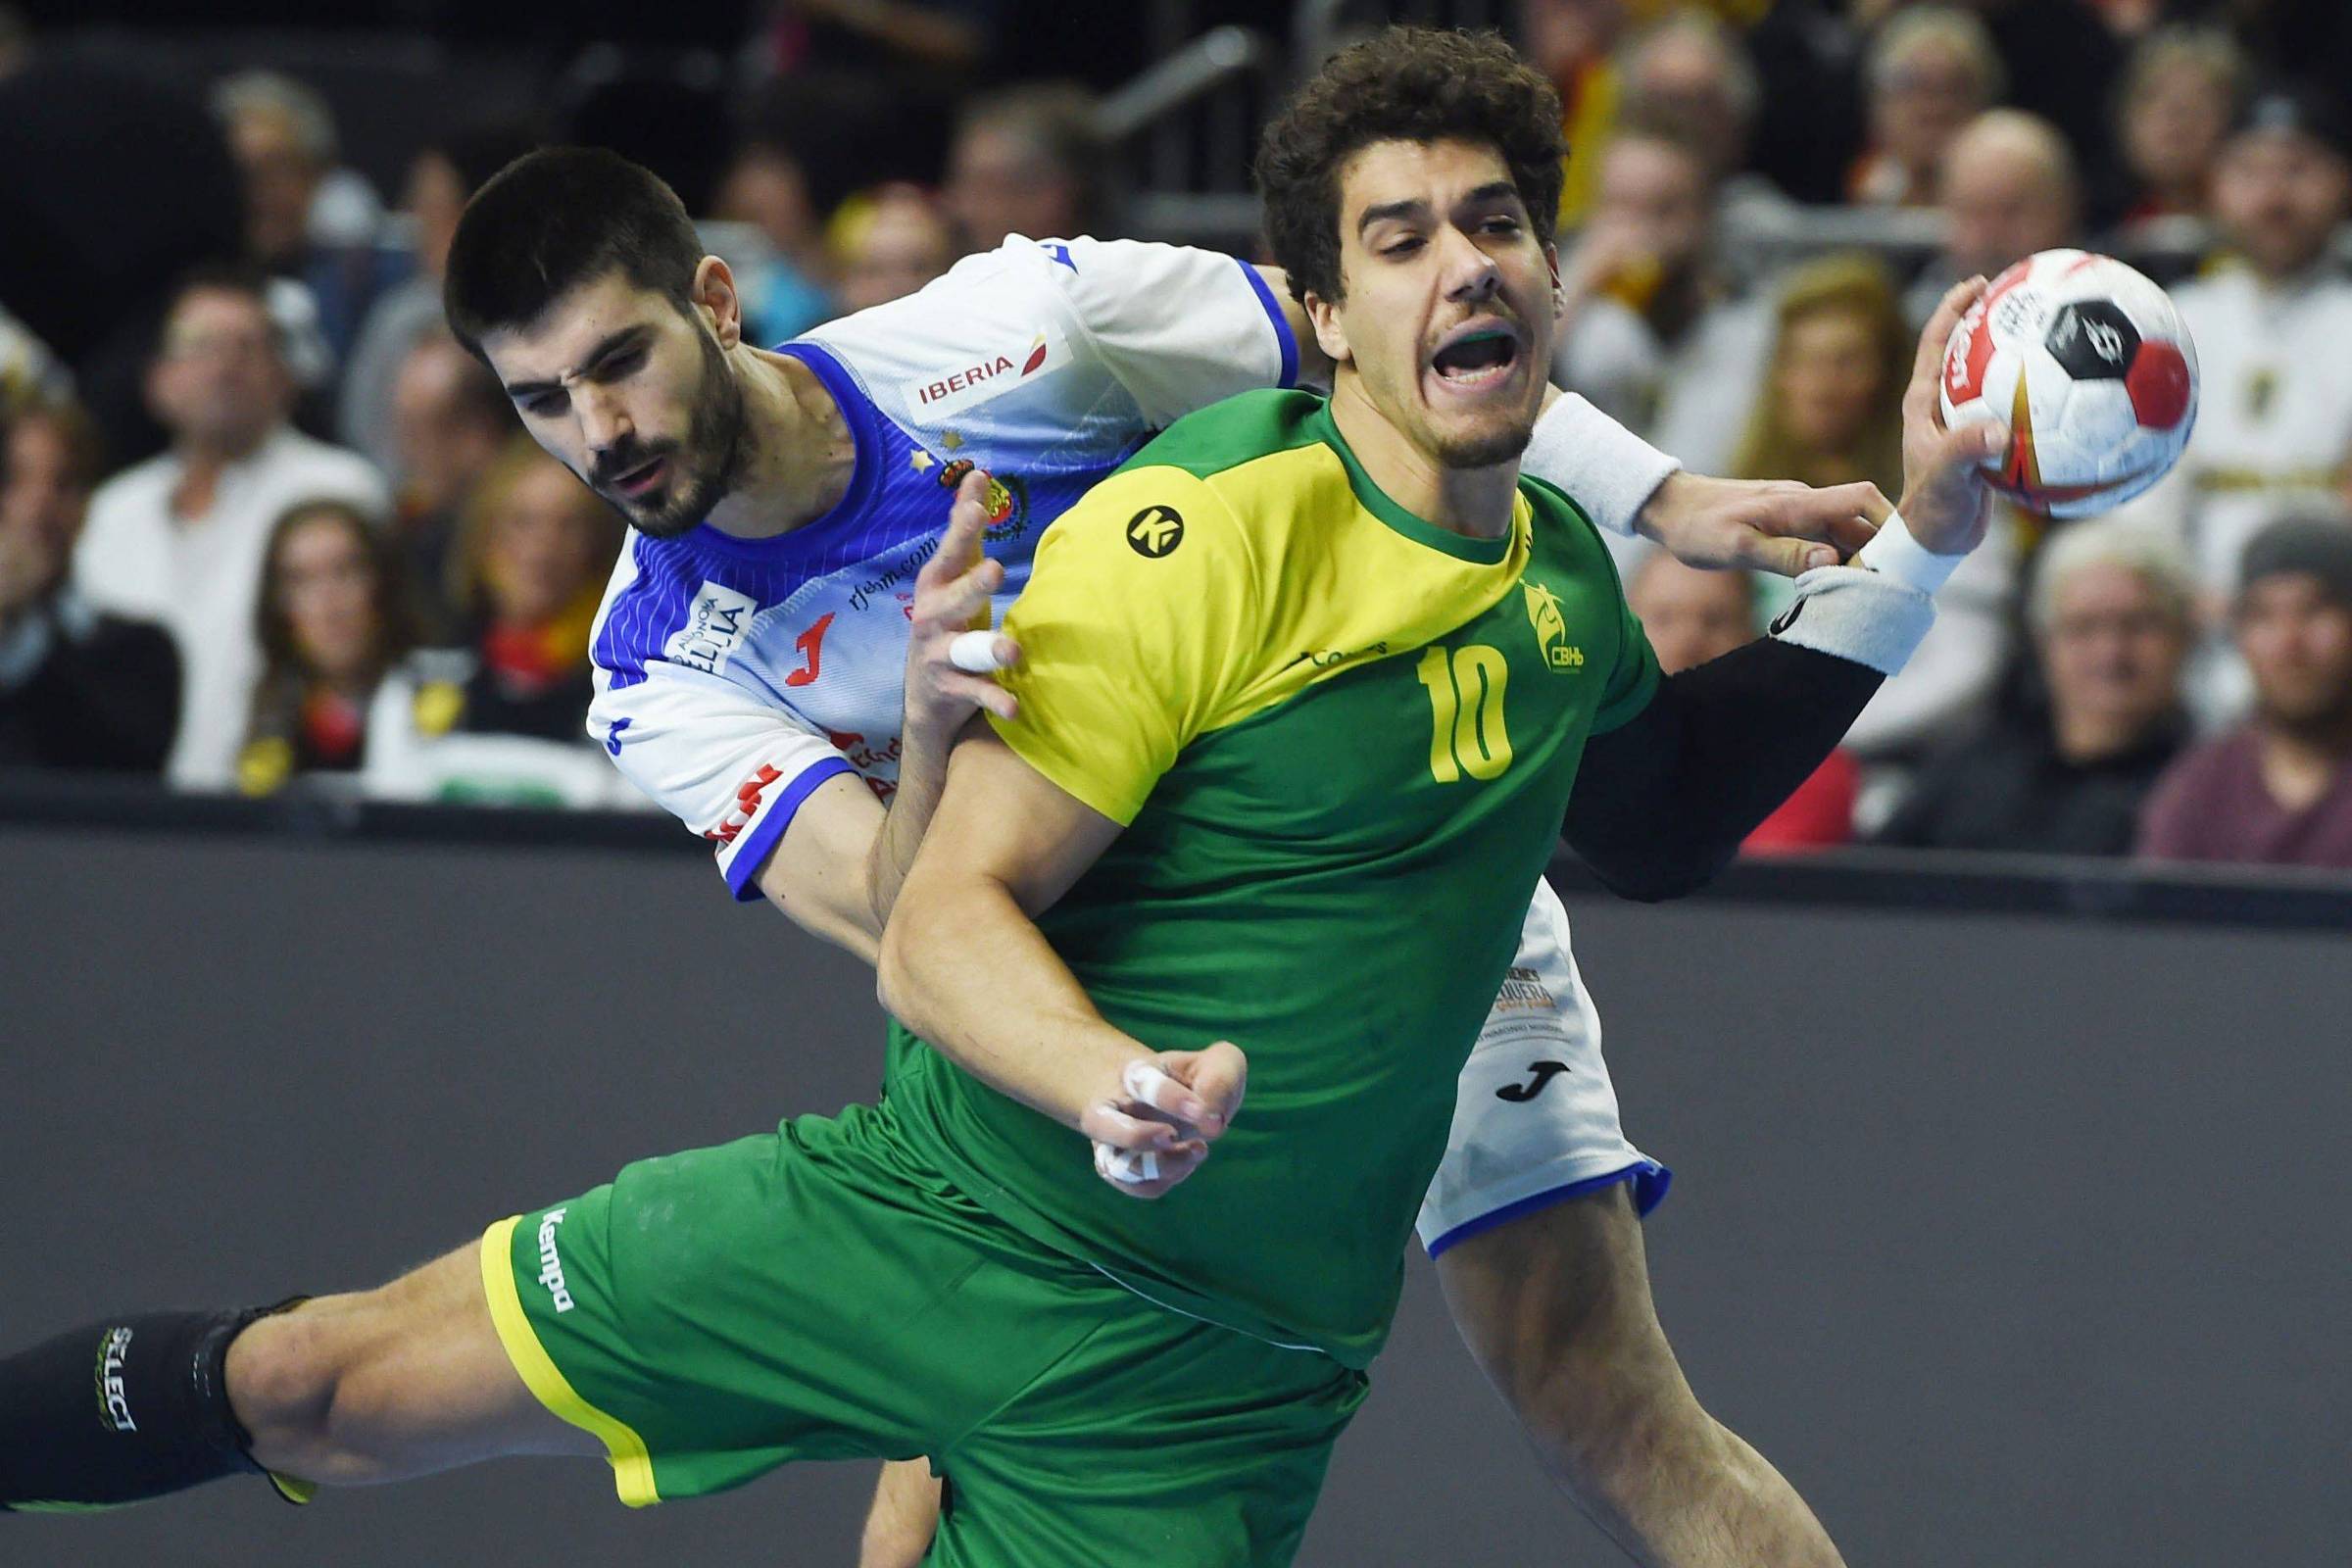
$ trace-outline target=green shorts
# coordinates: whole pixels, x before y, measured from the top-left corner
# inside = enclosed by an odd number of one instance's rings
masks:
[[[1029,1568],[1147,1560],[1201,1565],[1286,1564],[1297,1549],[1336,1440],[1367,1390],[1363,1376],[1317,1352],[1287,1349],[1161,1308],[1004,1227],[905,1148],[887,1107],[853,1106],[838,1117],[798,1117],[773,1134],[628,1165],[612,1183],[569,1202],[492,1225],[482,1241],[483,1275],[497,1331],[519,1375],[551,1411],[604,1441],[623,1502],[638,1506],[733,1488],[790,1460],[928,1455],[951,1489],[932,1562]],[[1072,1180],[1096,1180],[1073,1137]]]

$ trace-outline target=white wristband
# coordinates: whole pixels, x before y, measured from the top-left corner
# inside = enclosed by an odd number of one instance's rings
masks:
[[[1966,557],[1962,555],[1944,555],[1928,550],[1912,536],[1898,511],[1893,513],[1858,553],[1853,564],[1932,596],[1939,589]]]
[[[1560,488],[1585,511],[1597,527],[1628,537],[1637,537],[1636,519],[1654,492],[1681,465],[1574,393],[1561,395],[1537,420],[1521,461],[1522,470]]]

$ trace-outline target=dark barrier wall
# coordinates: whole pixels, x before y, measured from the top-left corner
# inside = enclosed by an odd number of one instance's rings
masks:
[[[2352,983],[2344,937],[2100,920],[1696,903],[1658,910],[1575,899],[1577,937],[1634,1135],[1680,1173],[1648,1235],[1661,1310],[1701,1396],[1789,1473],[1859,1565],[2340,1563],[2349,1538],[2345,1133]],[[627,1157],[724,1138],[870,1092],[879,1060],[869,977],[761,908],[735,908],[699,857],[623,851],[318,844],[24,828],[0,833],[0,1347],[122,1305],[248,1302],[364,1283],[463,1241],[485,1220],[593,1185]],[[809,1466],[721,1498],[629,1514],[612,1500],[601,1464],[520,1461],[291,1509],[248,1483],[96,1520],[0,1520],[0,1564],[44,1565],[847,1564],[869,1478],[866,1466]],[[1614,1562],[1612,1551],[1544,1483],[1455,1342],[1419,1258],[1396,1342],[1339,1456],[1303,1561],[1317,1565]]]

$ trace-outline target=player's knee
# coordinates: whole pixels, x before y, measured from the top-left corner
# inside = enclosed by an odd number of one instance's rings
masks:
[[[258,1320],[231,1344],[226,1370],[230,1401],[256,1460],[268,1468],[311,1479],[332,1479],[365,1451],[368,1420],[363,1373],[368,1351],[360,1314],[322,1309],[328,1303],[313,1303],[310,1307]]]

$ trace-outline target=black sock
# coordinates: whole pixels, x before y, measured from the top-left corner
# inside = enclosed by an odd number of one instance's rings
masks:
[[[229,1343],[250,1323],[279,1307],[223,1312],[151,1314],[114,1319],[70,1333],[0,1360],[0,1507],[18,1511],[79,1511],[139,1501],[227,1476],[259,1471],[228,1400],[224,1368]]]

